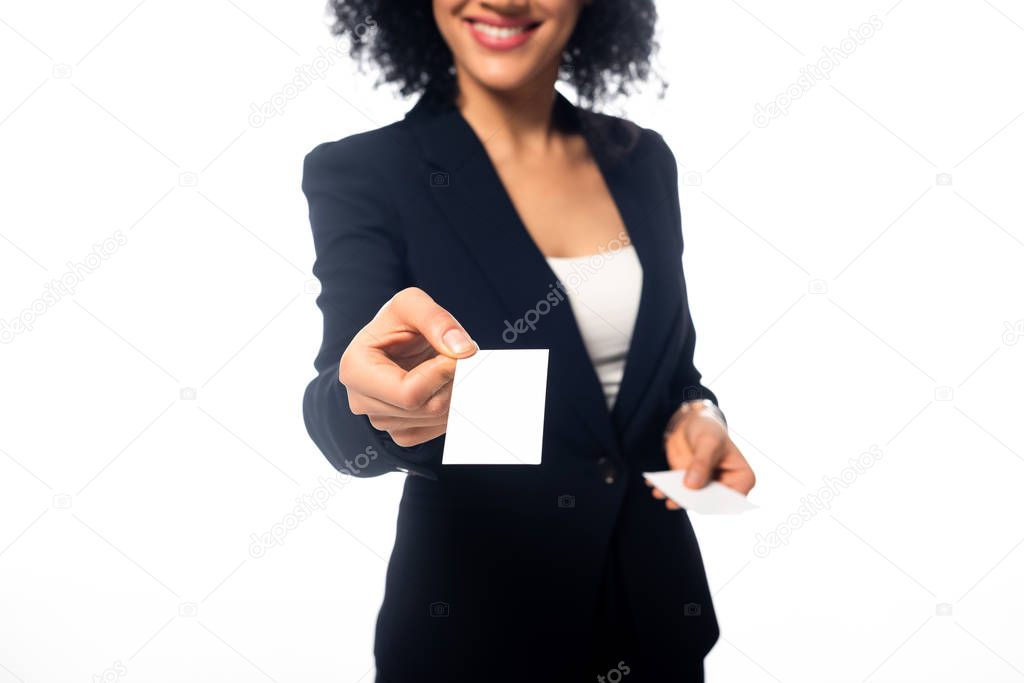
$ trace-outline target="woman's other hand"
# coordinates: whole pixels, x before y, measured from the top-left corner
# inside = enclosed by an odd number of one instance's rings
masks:
[[[456,360],[473,355],[479,348],[454,317],[419,288],[408,288],[401,291],[385,304],[371,321],[357,333],[343,354],[339,366],[339,380],[346,386],[350,410],[355,414],[366,414],[374,427],[388,433],[397,445],[407,447],[420,444],[445,434]]]
[[[754,487],[756,479],[753,470],[728,435],[726,430],[718,419],[701,410],[693,410],[686,413],[665,436],[666,457],[670,469],[686,470],[685,485],[694,489],[702,488],[710,481],[717,481],[745,495]],[[666,500],[666,507],[670,509],[680,509],[676,503],[668,499],[659,489],[652,487],[654,497]]]

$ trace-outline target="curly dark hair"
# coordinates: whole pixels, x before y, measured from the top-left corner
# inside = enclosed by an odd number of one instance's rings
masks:
[[[403,95],[426,93],[443,98],[452,97],[455,91],[454,67],[451,53],[436,25],[430,0],[328,0],[332,33],[348,39],[350,55],[364,68],[368,63],[380,70],[379,82],[396,84]],[[657,17],[654,0],[594,0],[583,8],[562,56],[560,77],[574,87],[583,103],[596,104],[615,96],[629,94],[634,83],[648,80],[652,76],[651,58],[657,47],[654,36]]]

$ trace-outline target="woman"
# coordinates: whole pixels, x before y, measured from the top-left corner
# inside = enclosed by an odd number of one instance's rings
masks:
[[[699,488],[713,478],[746,494],[754,484],[754,474],[727,434],[716,400],[693,365],[695,339],[681,266],[682,243],[675,160],[660,136],[623,120],[576,108],[554,89],[560,75],[586,100],[596,101],[647,75],[655,20],[653,0],[454,0],[370,2],[333,1],[337,32],[351,35],[353,54],[377,64],[384,79],[422,97],[402,122],[319,146],[306,157],[303,182],[314,236],[325,335],[303,403],[307,429],[334,467],[362,477],[397,471],[407,474],[376,636],[378,681],[698,681],[718,631],[698,546],[685,512],[643,483],[642,471],[686,468],[688,485]],[[550,348],[542,466],[440,466],[455,363],[480,348]]]

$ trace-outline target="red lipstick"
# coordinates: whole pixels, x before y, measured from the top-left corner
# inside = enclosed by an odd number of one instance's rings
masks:
[[[498,17],[467,17],[465,21],[469,31],[476,41],[484,47],[495,50],[509,50],[520,46],[527,42],[541,22],[526,18]]]

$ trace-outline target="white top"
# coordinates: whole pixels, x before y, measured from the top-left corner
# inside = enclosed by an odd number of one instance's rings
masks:
[[[627,245],[616,250],[585,257],[548,257],[547,262],[564,287],[586,348],[604,391],[609,410],[613,407],[623,375],[626,360],[639,307],[642,288],[642,267],[632,245]]]

